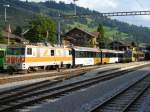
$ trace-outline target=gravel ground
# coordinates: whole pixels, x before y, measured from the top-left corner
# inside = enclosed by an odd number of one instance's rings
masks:
[[[69,95],[61,96],[62,97],[54,100],[48,100],[40,105],[29,107],[28,108],[28,109],[21,110],[19,111],[24,111],[41,112],[83,112],[81,111],[85,112],[89,109],[88,108],[93,106],[97,103],[101,102],[108,97],[120,89],[135,82],[137,80],[150,73],[149,67],[145,67],[145,68],[133,72],[126,75],[109,80],[110,81],[100,83],[94,86],[71,93],[67,94]]]

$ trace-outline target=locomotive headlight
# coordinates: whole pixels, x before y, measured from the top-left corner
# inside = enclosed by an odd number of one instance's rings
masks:
[[[25,63],[22,63],[22,69],[25,69]]]

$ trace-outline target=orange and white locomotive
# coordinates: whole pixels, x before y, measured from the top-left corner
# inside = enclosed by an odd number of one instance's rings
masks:
[[[48,68],[54,67],[58,68],[62,66],[71,67],[72,65],[72,58],[71,49],[67,48],[60,47],[56,47],[41,45],[10,45],[9,47],[8,45],[7,51],[5,69],[8,69],[8,67],[12,67],[16,70],[28,70],[36,68],[50,69]]]

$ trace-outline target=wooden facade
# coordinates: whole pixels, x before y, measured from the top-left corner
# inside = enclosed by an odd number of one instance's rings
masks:
[[[91,33],[78,28],[75,28],[71,30],[64,35],[64,37],[63,44],[66,45],[80,46],[83,47],[97,47],[97,37],[96,33]]]
[[[117,50],[125,51],[133,48],[132,47],[132,46],[126,43],[126,44],[120,41],[114,41],[109,44],[110,48],[110,49]]]
[[[29,43],[29,41],[22,37],[17,36],[11,33],[9,33],[9,39],[12,41],[19,43]],[[2,36],[6,38],[7,40],[8,38],[8,32],[4,31],[2,31]]]

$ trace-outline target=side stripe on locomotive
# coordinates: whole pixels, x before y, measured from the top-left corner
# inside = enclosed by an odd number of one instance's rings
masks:
[[[26,63],[33,62],[45,62],[60,61],[72,61],[72,57],[71,56],[69,57],[7,57],[6,60],[7,63],[11,63],[11,64],[15,63],[19,63],[26,62]]]

